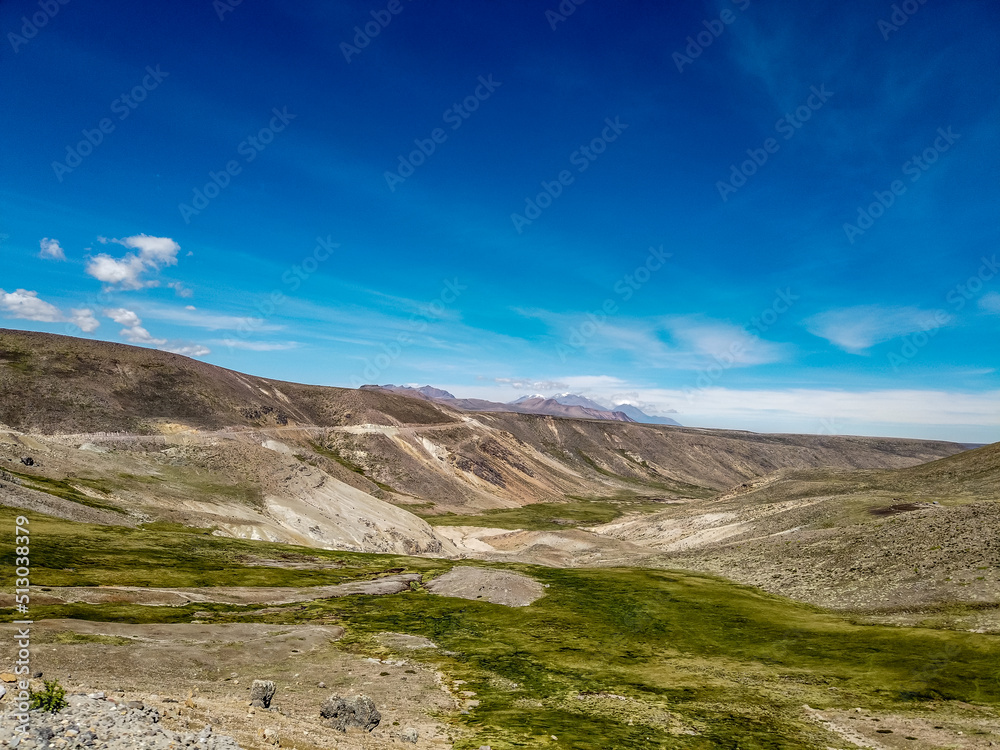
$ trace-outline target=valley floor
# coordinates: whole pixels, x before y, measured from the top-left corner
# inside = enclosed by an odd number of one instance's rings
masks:
[[[952,631],[856,625],[835,614],[706,575],[635,568],[560,568],[326,551],[222,538],[191,529],[93,526],[31,514],[34,592],[33,668],[77,691],[103,690],[122,700],[139,700],[162,709],[169,727],[196,730],[207,723],[250,748],[266,748],[276,733],[283,748],[399,748],[403,731],[416,728],[419,748],[709,748],[981,748],[1000,741],[1000,643],[993,636]],[[384,716],[373,734],[341,734],[320,724],[317,707],[331,694],[369,694]],[[79,592],[111,585],[128,592],[151,588],[201,594],[200,600],[140,603],[125,595],[93,600]],[[248,686],[256,677],[277,682],[276,711],[248,710]],[[498,604],[526,575],[537,594]],[[471,583],[437,586],[468,566],[480,571]],[[11,526],[15,512],[0,508],[0,524]],[[330,591],[353,583],[359,593]],[[379,580],[385,589],[364,589]]]

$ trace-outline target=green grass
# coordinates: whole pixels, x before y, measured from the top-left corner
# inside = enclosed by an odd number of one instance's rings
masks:
[[[476,515],[459,515],[450,513],[441,515],[421,515],[427,522],[436,526],[473,526],[508,529],[551,530],[589,526],[610,522],[626,514],[655,512],[663,509],[663,505],[641,496],[623,496],[619,498],[573,498],[570,502],[547,503],[536,503],[517,508],[490,510]]]
[[[107,493],[108,489],[105,484],[96,480],[82,478],[62,479],[53,479],[39,475],[19,472],[8,468],[6,471],[17,478],[22,486],[94,508],[121,513],[125,513],[119,507],[100,501],[81,492],[74,484],[90,488],[102,493]]]
[[[385,630],[427,636],[442,648],[405,654],[440,670],[449,681],[464,680],[482,703],[467,715],[444,717],[465,726],[471,734],[455,746],[461,750],[487,744],[497,750],[545,747],[585,750],[676,748],[810,748],[842,745],[803,715],[801,704],[822,708],[862,706],[874,711],[912,711],[953,699],[997,709],[1000,703],[1000,639],[964,632],[854,625],[841,616],[709,576],[645,569],[557,569],[507,564],[547,584],[546,595],[528,608],[515,608],[432,595],[421,589],[387,597],[355,596],[290,605],[265,615],[251,614],[258,608],[199,604],[178,608],[117,604],[31,607],[34,620],[58,617],[131,622],[189,622],[197,612],[208,612],[212,622],[339,623],[348,631],[339,647],[367,655],[389,655],[373,636]],[[157,573],[170,579],[170,584],[301,585],[407,570],[435,576],[456,564],[450,561],[320,551],[227,539],[166,529],[105,529],[31,515],[33,580],[36,585],[71,579],[148,586]],[[248,557],[318,557],[337,561],[337,570],[319,571],[254,568],[239,563]],[[12,556],[4,550],[0,575],[10,581]],[[0,526],[10,527],[14,512],[0,508]],[[626,701],[577,696],[602,693],[626,696]],[[695,735],[671,733],[671,726],[695,729]]]
[[[300,570],[247,564],[260,558],[281,560],[293,549],[285,545],[211,536],[212,530],[180,527],[174,524],[152,524],[136,529],[75,523],[42,515],[0,507],[0,528],[13,528],[13,518],[22,513],[30,519],[31,579],[33,587],[119,585],[162,587],[243,586],[296,586],[329,585],[351,580],[371,578],[388,570],[400,572],[424,572],[438,569],[440,565],[434,560],[391,556],[377,557],[345,552],[298,549],[299,558],[319,560],[332,566],[321,570]],[[12,581],[14,577],[14,547],[4,544],[0,549],[0,581]]]

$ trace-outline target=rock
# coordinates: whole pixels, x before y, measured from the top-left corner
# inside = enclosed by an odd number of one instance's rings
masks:
[[[269,680],[254,680],[251,687],[251,706],[258,708],[269,708],[276,690],[274,682]]]
[[[7,683],[12,683],[17,682],[17,676],[9,672],[5,672],[0,674],[0,680]]]
[[[348,727],[357,727],[371,733],[381,721],[381,715],[377,710],[372,700],[366,696],[357,696],[349,700],[336,695],[331,697],[322,705],[320,713],[321,717],[330,721],[328,725],[344,733]]]
[[[36,463],[33,458],[29,456],[24,456],[20,459],[22,464],[26,466],[32,466]]]
[[[265,728],[262,733],[262,737],[266,743],[273,745],[279,745],[280,739],[277,730],[272,728]]]
[[[401,741],[415,744],[418,741],[419,735],[417,730],[412,728],[405,728],[400,737]]]
[[[5,696],[7,691],[6,687],[0,685],[0,700],[2,700],[4,696]]]

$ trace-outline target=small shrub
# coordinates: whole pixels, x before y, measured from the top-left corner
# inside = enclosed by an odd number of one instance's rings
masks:
[[[30,709],[46,711],[56,713],[67,707],[68,703],[65,698],[65,690],[56,680],[48,681],[47,679],[44,683],[45,690],[38,692],[30,691]]]

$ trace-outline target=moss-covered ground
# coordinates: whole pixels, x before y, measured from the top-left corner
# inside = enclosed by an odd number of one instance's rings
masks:
[[[420,587],[391,597],[352,596],[266,609],[206,604],[181,608],[115,605],[32,606],[33,619],[62,617],[129,622],[189,622],[196,617],[214,622],[337,623],[348,631],[339,647],[377,656],[386,653],[373,637],[384,630],[426,636],[441,647],[407,654],[440,670],[449,680],[463,680],[481,703],[468,713],[447,718],[469,730],[460,748],[552,747],[597,750],[616,748],[810,748],[827,746],[834,740],[805,716],[802,705],[919,713],[955,700],[996,709],[1000,703],[1000,640],[983,634],[856,625],[840,616],[708,576],[641,569],[560,569],[510,565],[548,585],[545,596],[527,608],[515,608],[432,595]],[[317,585],[407,571],[431,577],[452,568],[453,561],[321,551],[215,537],[206,531],[164,526],[134,529],[88,526],[31,514],[32,585],[37,588],[70,585],[215,586]],[[1,546],[0,580],[13,582],[13,549]],[[327,563],[330,567],[310,570],[263,566],[266,561]],[[13,531],[14,510],[0,508],[0,527]],[[0,610],[3,621],[15,619],[13,610]]]

